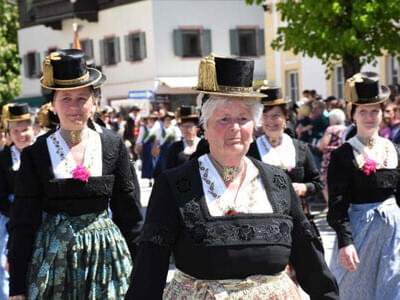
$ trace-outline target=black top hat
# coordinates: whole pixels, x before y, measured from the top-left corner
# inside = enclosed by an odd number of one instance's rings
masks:
[[[346,80],[344,95],[346,101],[350,102],[356,105],[371,105],[381,103],[385,101],[389,97],[390,93],[390,89],[387,87],[379,84],[379,77],[377,73],[373,72],[362,72],[354,75],[350,78]]]
[[[4,121],[12,122],[13,121],[19,121],[30,120],[31,116],[29,109],[29,105],[26,103],[19,103],[15,104],[11,104],[7,106],[9,112],[5,112]]]
[[[190,122],[192,122],[197,123],[199,119],[199,116],[195,107],[193,106],[182,106],[178,108],[176,113],[176,117],[179,123]]]
[[[282,91],[280,87],[270,87],[264,86],[259,89],[258,88],[258,92],[265,94],[266,97],[262,98],[262,104],[265,106],[271,106],[285,104],[289,103],[292,100],[288,99],[284,99],[282,95]]]
[[[83,51],[75,49],[65,49],[50,53],[44,60],[43,65],[43,75],[40,81],[42,87],[54,90],[67,90],[80,88],[90,86],[97,88],[105,81],[106,76],[96,69],[87,67]]]
[[[242,58],[233,58],[217,57],[212,54],[210,56],[206,57],[200,62],[198,76],[198,85],[193,89],[206,94],[236,97],[265,97],[265,95],[254,91],[252,86],[253,82],[254,60]]]

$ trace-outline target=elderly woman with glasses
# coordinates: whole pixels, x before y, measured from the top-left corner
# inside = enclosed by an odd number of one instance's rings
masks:
[[[303,213],[290,181],[282,170],[245,156],[252,140],[254,127],[263,111],[259,99],[265,95],[252,91],[253,60],[210,56],[202,60],[199,69],[198,92],[212,95],[202,106],[200,123],[204,126],[204,135],[210,146],[210,153],[200,156],[177,168],[165,171],[157,178],[151,197],[136,259],[130,288],[126,299],[300,299],[296,286],[283,271],[290,260],[296,268],[300,284],[312,299],[338,299],[337,285],[324,260],[321,244]],[[171,282],[164,292],[170,253],[174,254],[177,269]]]

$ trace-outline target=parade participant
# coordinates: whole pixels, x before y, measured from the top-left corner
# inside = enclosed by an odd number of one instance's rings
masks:
[[[182,106],[178,108],[176,113],[176,117],[178,124],[183,136],[182,140],[172,144],[168,152],[166,160],[166,168],[168,169],[176,167],[183,164],[188,161],[190,157],[196,150],[200,139],[197,135],[198,131],[198,125],[199,117],[195,107],[193,106]]]
[[[352,137],[338,149],[332,152],[328,173],[329,208],[327,220],[329,224],[336,232],[337,236],[331,262],[331,269],[338,281],[341,299],[388,300],[398,299],[400,292],[400,258],[399,254],[400,242],[400,209],[396,204],[396,198],[399,192],[399,154],[392,142],[378,135],[379,125],[382,118],[383,102],[388,98],[390,93],[387,87],[379,85],[379,75],[370,71],[356,74],[345,82],[345,99],[352,104],[352,117],[356,125],[356,135]]]
[[[322,137],[319,145],[319,149],[322,153],[322,159],[320,169],[321,177],[323,184],[323,195],[327,205],[328,203],[328,196],[327,173],[328,167],[330,160],[331,152],[339,147],[344,143],[342,138],[345,130],[346,130],[345,121],[345,113],[340,109],[334,109],[330,111],[329,116],[330,125],[325,132],[324,136]],[[323,212],[327,212],[326,208]]]
[[[154,172],[154,178],[156,178],[160,173],[166,169],[166,162],[167,156],[169,149],[173,143],[180,140],[181,134],[179,130],[176,126],[171,123],[175,119],[175,115],[171,112],[167,111],[161,118],[161,125],[157,133],[155,144],[153,146],[153,152],[156,151],[157,155],[154,156],[159,156],[157,162]]]
[[[149,186],[152,187],[152,179],[154,174],[154,169],[156,165],[158,157],[157,156],[153,156],[152,151],[154,143],[156,139],[158,129],[160,125],[157,119],[157,115],[151,112],[151,114],[143,118],[144,122],[140,128],[138,138],[135,145],[135,153],[140,154],[141,162],[141,177],[149,179]]]
[[[25,296],[30,299],[122,299],[127,291],[132,264],[131,259],[135,251],[136,239],[140,230],[141,213],[134,198],[134,189],[126,149],[121,137],[106,129],[100,134],[86,126],[94,104],[93,85],[104,76],[97,70],[86,66],[83,51],[69,49],[53,52],[44,59],[41,83],[42,88],[53,90],[52,106],[60,121],[59,129],[50,131],[37,139],[33,145],[24,149],[21,159],[21,166],[16,179],[15,199],[11,210],[9,251],[10,277],[10,299],[21,299]],[[109,218],[107,211],[109,206],[114,219]]]
[[[123,135],[124,139],[129,141],[131,145],[131,150],[133,154],[136,141],[139,135],[140,125],[140,109],[138,106],[134,105],[135,106],[131,107],[130,112],[126,121]],[[135,154],[134,159],[135,161],[137,158]]]
[[[14,197],[15,175],[20,166],[20,158],[22,150],[31,144],[34,138],[33,125],[33,117],[29,112],[29,107],[27,103],[21,104],[8,104],[3,106],[2,121],[9,136],[12,142],[11,146],[6,146],[0,153],[0,241],[0,300],[8,299],[9,293],[9,276],[6,270],[7,252],[8,233],[6,227],[10,214],[10,208]]]
[[[302,211],[297,197],[285,173],[278,168],[245,157],[251,141],[254,127],[262,112],[262,106],[257,98],[265,96],[252,90],[254,60],[239,58],[228,58],[209,56],[200,62],[197,91],[212,95],[202,106],[201,117],[205,138],[209,141],[210,152],[179,167],[163,172],[157,179],[151,195],[144,228],[142,232],[131,283],[126,299],[243,299],[301,299],[295,285],[283,271],[290,260],[294,263],[302,288],[311,295],[311,299],[338,299],[336,282],[325,263],[321,245]],[[171,251],[174,256],[177,268],[171,281],[163,294]]]
[[[295,192],[299,196],[302,201],[304,212],[311,218],[312,218],[309,206],[306,197],[318,193],[322,188],[322,182],[311,152],[307,144],[291,137],[285,133],[286,123],[289,112],[287,106],[290,100],[283,99],[281,89],[277,87],[266,87],[260,89],[260,92],[269,95],[261,100],[264,106],[262,121],[262,126],[265,133],[256,139],[251,145],[248,154],[249,155],[264,162],[278,167],[285,171],[290,178]]]

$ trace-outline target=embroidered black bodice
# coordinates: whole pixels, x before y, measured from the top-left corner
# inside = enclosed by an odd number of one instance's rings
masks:
[[[300,284],[314,299],[338,299],[336,283],[325,264],[322,247],[316,235],[303,213],[289,179],[282,170],[251,159],[259,171],[269,200],[273,209],[273,213],[257,214],[238,214],[231,216],[210,216],[206,203],[200,177],[198,159],[193,159],[182,166],[162,173],[157,179],[153,189],[147,212],[144,228],[141,235],[139,248],[132,279],[131,286],[126,299],[161,299],[163,289],[168,268],[169,253],[174,253],[176,267],[186,273],[200,279],[237,279],[256,274],[275,274],[283,270],[290,260],[295,267]]]
[[[351,203],[357,204],[366,203],[382,202],[391,196],[395,196],[398,200],[400,171],[398,168],[394,169],[379,169],[374,173],[367,175],[359,168],[355,159],[352,146],[346,142],[339,148],[332,152],[330,163],[328,169],[329,212],[327,218],[329,224],[336,231],[338,238],[338,244],[339,248],[346,246],[352,243],[352,236],[349,223],[348,209]],[[399,148],[396,149],[399,154]]]

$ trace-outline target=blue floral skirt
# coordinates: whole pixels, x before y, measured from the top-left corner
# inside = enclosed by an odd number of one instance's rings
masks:
[[[89,214],[73,217],[63,214],[59,214],[55,216],[48,215],[39,230],[34,245],[32,260],[28,273],[28,299],[123,299],[128,289],[132,263],[129,250],[125,241],[118,228],[108,216],[107,211],[97,214]]]

